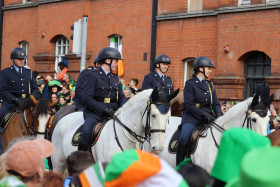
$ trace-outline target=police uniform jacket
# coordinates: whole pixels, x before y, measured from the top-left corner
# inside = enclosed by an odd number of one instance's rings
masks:
[[[76,105],[76,109],[83,108],[85,107],[84,102],[84,84],[86,79],[86,75],[90,70],[85,69],[87,70],[83,70],[80,74],[77,80],[75,91],[75,94],[78,99],[77,100]],[[93,69],[92,70],[93,72]]]
[[[148,89],[152,89],[156,87],[157,86],[159,91],[163,91],[166,94],[170,94],[174,92],[173,81],[171,78],[165,75],[164,81],[162,81],[162,80],[157,72],[156,72],[149,74],[144,77],[144,80],[142,84],[142,90]]]
[[[14,97],[15,98],[24,98],[28,97],[30,93],[35,93],[33,92],[38,91],[38,86],[37,86],[35,78],[32,71],[29,69],[22,67],[22,73],[18,73],[14,67],[15,66],[11,66],[1,71],[0,76],[1,83],[0,84],[0,94],[4,100],[8,103],[12,103]]]
[[[186,81],[184,89],[184,101],[186,110],[185,111],[184,115],[183,115],[181,124],[188,123],[190,123],[194,125],[199,125],[203,122],[202,119],[202,114],[206,112],[212,115],[213,115],[212,110],[212,108],[216,115],[220,115],[221,113],[221,107],[218,99],[213,85],[211,81],[207,81],[207,80],[203,83],[196,77],[195,77],[191,79],[187,81]]]
[[[123,92],[121,82],[120,84],[119,78],[116,74],[110,73],[110,79],[101,68],[93,71],[88,71],[85,81],[84,86],[84,103],[86,107],[84,111],[84,118],[92,117],[98,120],[102,120],[102,114],[105,108],[111,108],[114,110],[116,110],[123,105],[127,101]]]

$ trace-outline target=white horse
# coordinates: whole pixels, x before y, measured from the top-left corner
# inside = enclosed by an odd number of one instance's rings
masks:
[[[115,116],[132,131],[138,135],[144,137],[146,134],[149,141],[151,151],[158,154],[163,150],[163,142],[165,133],[166,123],[169,118],[171,113],[170,110],[169,103],[172,98],[176,96],[177,92],[168,96],[160,96],[157,89],[145,90],[134,96],[129,100],[120,109],[115,112]],[[112,119],[108,121],[103,129],[97,142],[91,149],[95,161],[108,162],[114,154],[121,151],[121,147],[124,150],[141,147],[141,141],[138,140],[116,121]],[[77,146],[73,146],[71,143],[72,138],[77,129],[84,123],[83,114],[82,112],[75,112],[66,116],[60,120],[54,130],[52,137],[52,142],[55,147],[55,152],[51,157],[54,170],[64,172],[66,165],[66,158],[72,152],[77,150]],[[119,146],[115,138],[118,137],[120,146]],[[116,134],[114,131],[114,122],[115,124]],[[165,100],[161,99],[165,98]]]
[[[273,99],[273,95],[264,102],[260,102],[258,100],[258,94],[254,98],[250,98],[233,106],[225,115],[215,120],[215,123],[224,128],[224,129],[228,129],[234,127],[242,127],[245,120],[244,127],[247,127],[247,120],[251,120],[251,129],[262,135],[266,135],[267,126],[269,121],[269,117],[267,115],[267,111],[259,109],[255,106],[259,106],[262,103],[267,107],[269,106]],[[212,128],[213,136],[215,137],[215,141],[214,140],[211,134],[211,130],[209,129],[202,135],[205,137],[200,137],[195,153],[191,155],[192,162],[200,166],[210,172],[214,164],[218,150],[215,144],[216,141],[219,146],[222,132],[213,127]],[[171,117],[168,122],[166,126],[166,134],[164,142],[164,147],[163,151],[158,155],[167,161],[171,166],[176,167],[176,154],[169,153],[168,148],[169,142],[172,136],[177,129],[181,122],[181,117]],[[251,111],[250,106],[253,106]]]

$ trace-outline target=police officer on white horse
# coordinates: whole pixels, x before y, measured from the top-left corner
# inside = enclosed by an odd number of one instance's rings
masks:
[[[11,55],[10,57],[13,63],[13,65],[1,71],[0,76],[1,83],[0,86],[0,94],[3,99],[3,103],[0,109],[0,122],[5,114],[10,111],[16,108],[16,107],[23,110],[28,107],[28,96],[32,93],[38,91],[38,87],[34,76],[31,70],[24,67],[25,63],[25,59],[27,58],[25,50],[21,48],[17,47],[11,51]]]
[[[117,74],[111,73],[118,67],[118,60],[122,60],[120,52],[116,49],[110,47],[106,47],[100,51],[98,57],[98,61],[100,65],[100,68],[93,71],[89,71],[86,77],[83,92],[84,90],[84,99],[85,109],[83,112],[85,122],[83,126],[83,132],[79,142],[78,150],[87,151],[90,147],[90,140],[93,129],[97,122],[101,120],[106,117],[110,117],[114,112],[126,102],[126,99],[123,92],[121,82],[120,84],[120,79]]]
[[[166,94],[170,94],[174,93],[174,91],[173,80],[169,77],[164,74],[166,74],[171,63],[171,62],[170,58],[166,55],[158,55],[155,59],[154,65],[157,70],[157,71],[147,75],[144,78],[144,80],[142,84],[142,90],[148,89],[152,89],[157,86],[159,91],[161,91]]]
[[[194,129],[198,126],[202,124],[207,124],[215,120],[215,117],[221,116],[221,107],[215,91],[214,86],[212,82],[207,80],[212,71],[212,68],[215,68],[213,63],[211,59],[207,57],[201,56],[195,60],[194,65],[194,74],[192,79],[186,81],[184,89],[184,101],[186,110],[182,118],[182,121],[179,129],[181,129],[180,142],[177,149],[177,153],[176,164],[179,164],[185,158],[191,135]],[[215,114],[214,118],[213,110]]]

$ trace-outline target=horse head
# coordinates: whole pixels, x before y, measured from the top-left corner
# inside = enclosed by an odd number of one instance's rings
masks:
[[[163,149],[163,143],[167,121],[171,115],[170,108],[170,101],[175,97],[176,97],[179,92],[179,88],[173,93],[168,95],[164,94],[163,93],[158,91],[157,87],[155,87],[152,93],[148,102],[148,107],[150,104],[150,113],[148,110],[147,118],[147,122],[145,126],[145,135],[149,134],[150,140],[149,138],[151,152],[155,154],[159,154]]]
[[[269,121],[268,111],[269,107],[272,102],[274,98],[274,97],[273,93],[269,98],[261,98],[261,101],[260,98],[259,100],[260,96],[258,92],[253,98],[251,105],[249,107],[248,114],[250,115],[249,118],[251,118],[253,124],[252,125],[252,129],[262,135],[266,135],[267,126]]]
[[[43,134],[45,134],[46,127],[50,117],[50,108],[57,104],[58,100],[51,102],[47,99],[43,98],[41,98],[38,100],[32,95],[30,95],[30,98],[32,102],[35,106],[32,113],[33,119],[33,128],[36,135],[36,133],[38,134],[37,137],[40,138],[44,138]]]

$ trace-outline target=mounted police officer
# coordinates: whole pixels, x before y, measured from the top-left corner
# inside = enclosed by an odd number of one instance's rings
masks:
[[[159,91],[161,91],[166,94],[170,94],[174,92],[173,80],[169,77],[164,74],[166,74],[171,63],[170,58],[166,55],[158,55],[155,59],[154,65],[157,70],[157,71],[147,75],[144,78],[144,80],[142,84],[142,90],[148,89],[152,89],[157,86]]]
[[[113,115],[116,110],[123,105],[126,101],[118,75],[111,73],[116,69],[118,64],[118,60],[122,59],[119,51],[110,47],[108,47],[101,50],[99,54],[99,58],[100,68],[93,71],[88,72],[85,80],[84,89],[84,99],[85,109],[83,113],[85,121],[83,128],[83,132],[79,142],[78,150],[82,150],[87,151],[90,146],[90,140],[93,129],[97,122],[101,120],[105,117],[109,117]]]
[[[215,118],[221,116],[221,107],[218,99],[212,82],[207,80],[212,71],[212,68],[215,68],[212,60],[207,57],[201,56],[195,60],[194,65],[194,74],[192,79],[186,81],[184,89],[184,101],[186,110],[182,118],[181,127],[180,142],[177,149],[177,164],[184,160],[191,135],[195,128],[203,123],[207,124],[215,120]],[[214,118],[213,110],[215,114]]]
[[[0,86],[0,94],[3,99],[3,103],[0,109],[0,122],[5,114],[10,111],[16,108],[16,107],[22,110],[28,107],[28,99],[29,94],[36,92],[38,89],[35,78],[31,70],[24,67],[25,63],[25,60],[27,57],[24,49],[17,47],[11,51],[11,55],[10,57],[13,63],[13,65],[1,71],[0,76],[1,83]]]

